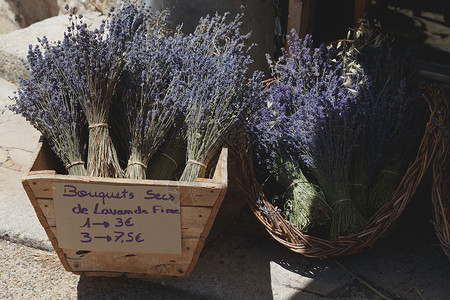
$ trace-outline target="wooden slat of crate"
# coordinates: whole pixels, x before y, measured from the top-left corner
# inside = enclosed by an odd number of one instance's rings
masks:
[[[147,253],[134,253],[89,251],[89,254],[82,251],[67,249],[61,249],[64,254],[71,271],[77,273],[92,272],[92,270],[100,270],[108,272],[119,272],[125,275],[128,273],[157,274],[160,276],[174,276],[173,274],[181,276],[186,275],[193,258],[193,254],[199,243],[203,243],[206,237],[196,236],[182,236],[182,254],[178,255],[169,254]],[[154,272],[156,265],[163,270],[173,270],[176,268],[176,273],[169,273]],[[56,227],[50,227],[50,229],[55,236],[57,236],[57,231]],[[160,267],[164,265],[166,268]]]
[[[112,179],[78,176],[58,175],[33,171],[27,177],[28,183],[33,193],[37,199],[52,199],[53,195],[52,186],[52,182],[92,183],[119,185],[142,186],[169,186],[178,187],[180,192],[180,198],[181,206],[207,206],[212,207],[215,201],[218,197],[221,191],[222,186],[219,181],[215,182],[182,182],[168,181],[146,180]]]
[[[36,212],[38,218],[46,232],[65,269],[74,273],[95,276],[110,276],[147,277],[151,278],[173,276],[185,277],[193,270],[226,192],[227,184],[227,151],[223,148],[212,179],[200,179],[193,182],[180,182],[168,181],[116,179],[60,175],[56,174],[55,170],[46,170],[41,168],[58,168],[58,162],[44,141],[40,143],[35,154],[35,159],[26,178],[22,182],[25,190]],[[52,182],[92,183],[139,186],[154,185],[179,187],[181,204],[182,250],[181,255],[151,253],[97,252],[93,251],[86,253],[75,250],[59,248],[57,240],[57,232],[54,209],[52,186]]]
[[[192,260],[192,251],[198,243],[199,239],[182,239],[182,254],[178,255],[168,254],[147,253],[105,252],[93,251],[86,253],[76,251],[78,250],[62,249],[73,272],[86,272],[98,270],[109,272],[129,273],[156,274],[164,276],[184,276]],[[160,270],[157,272],[154,270]]]
[[[58,245],[57,240],[55,235],[51,229],[47,220],[39,203],[30,186],[29,187],[29,182],[26,177],[22,180],[22,184],[27,195],[35,211],[37,216],[47,235],[50,241],[62,264],[66,271],[71,271],[64,254]],[[42,145],[40,141],[37,150],[40,154]],[[55,219],[49,220],[56,225]],[[36,164],[34,162],[33,166]]]

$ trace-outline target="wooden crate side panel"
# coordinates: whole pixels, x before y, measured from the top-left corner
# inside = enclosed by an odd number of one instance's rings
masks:
[[[213,179],[202,179],[195,182],[187,182],[119,179],[61,175],[56,175],[54,170],[62,166],[56,166],[55,156],[45,142],[38,145],[36,157],[28,175],[22,182],[25,189],[35,209],[37,215],[62,263],[66,270],[78,274],[105,276],[120,276],[148,278],[175,276],[185,277],[191,272],[197,260],[224,196],[226,192],[227,182],[227,148],[222,150],[214,175]],[[53,204],[52,182],[111,184],[115,185],[164,186],[174,186],[180,189],[181,202],[182,250],[182,255],[158,254],[95,252],[89,252],[89,260],[86,253],[83,257],[76,257],[78,251],[58,248],[57,233]]]
[[[205,227],[210,217],[212,210],[210,207],[193,207],[181,206],[181,228],[182,238],[199,238],[202,236]]]
[[[201,206],[212,207],[223,189],[223,185],[218,183],[170,182],[171,181],[162,182],[150,180],[144,180],[135,182],[121,179],[119,183],[117,179],[82,177],[75,176],[44,174],[41,173],[28,176],[24,179],[30,187],[36,198],[43,199],[53,199],[52,182],[79,183],[92,183],[135,186],[174,186],[179,187],[181,206]]]
[[[124,277],[138,279],[167,279],[168,277],[175,278],[184,278],[188,276],[185,274],[178,274],[172,275],[174,274],[164,275],[149,274],[135,273],[113,272],[108,272],[100,271],[102,272],[90,271],[85,271],[81,272],[72,272],[73,274],[83,276],[90,276],[90,277],[94,276],[109,277]],[[174,272],[175,268],[173,268]]]
[[[211,211],[212,213],[212,208],[208,207],[199,207],[181,206],[181,230],[182,238],[199,238],[204,234],[204,230],[210,217]],[[37,203],[38,203],[43,215],[47,221],[47,227],[50,227],[55,234],[56,230],[56,224],[54,206],[54,201],[47,199],[37,199]],[[57,237],[56,233],[55,235],[56,239]]]
[[[73,274],[83,276],[94,276],[111,277],[120,277],[125,275],[127,273],[113,272],[72,272]]]
[[[66,271],[70,271],[70,267],[67,261],[63,252],[58,246],[56,235],[52,232],[45,216],[37,199],[29,185],[27,181],[23,181],[22,183],[25,190],[35,211],[36,214],[48,237],[62,264]]]
[[[47,218],[48,225],[51,227],[56,227],[56,219],[54,218]]]
[[[33,155],[32,160],[32,164],[30,170],[31,171],[52,170],[56,170],[63,171],[63,167],[61,162],[57,156],[53,152],[47,142],[41,137],[36,149]]]
[[[140,269],[127,269],[127,272],[140,273],[145,271],[147,277],[153,274],[160,276],[186,276],[192,271],[193,267],[197,261],[206,237],[208,234],[215,216],[220,205],[216,205],[213,210],[209,207],[181,207],[182,251],[182,255],[154,254],[136,254],[134,259],[140,261],[140,263],[135,263],[131,266],[141,265]],[[86,261],[81,265],[77,263],[79,259],[73,257],[81,256],[76,254],[78,250],[60,249],[57,240],[57,230],[55,220],[54,201],[47,199],[36,199],[44,219],[51,221],[52,225],[47,222],[47,226],[44,227],[50,239],[52,239],[54,248],[58,250],[61,262],[66,266],[66,270],[76,272],[79,270],[93,276],[96,271],[123,272],[126,270],[120,268],[120,264],[113,264],[113,266],[119,265],[119,268],[107,269],[111,267],[100,265],[106,262],[98,259],[97,256],[106,257],[112,259],[110,263],[115,262],[117,259],[128,262],[133,260],[128,257],[125,261],[122,257],[126,257],[124,253],[97,252],[91,251]],[[87,260],[95,259],[90,264]],[[172,271],[175,273],[166,273]],[[221,202],[220,198],[217,202]]]
[[[63,249],[70,267],[73,272],[114,272],[131,273],[152,274],[162,276],[184,276],[192,259],[193,252],[197,246],[199,239],[182,239],[182,255],[148,253],[102,252],[91,251],[91,252]]]
[[[36,198],[41,199],[53,199],[51,180],[45,179],[40,179],[38,178],[46,175],[40,175],[34,175],[28,176],[23,180],[27,182],[27,183],[31,189]],[[30,181],[29,177],[37,177],[38,179],[31,179]]]
[[[224,185],[227,186],[228,182],[228,150],[227,148],[223,148],[217,163],[215,171],[214,170],[213,180],[220,182]]]
[[[223,187],[222,185],[218,184],[209,188],[195,186],[199,183],[190,183],[193,184],[189,187],[180,187],[180,200],[182,206],[206,206],[213,207],[216,200],[218,198]]]
[[[37,199],[37,201],[46,219],[55,219],[54,203],[53,199]],[[53,225],[48,224],[51,226]]]
[[[202,234],[202,238],[200,239],[194,252],[193,257],[189,266],[186,272],[186,276],[188,276],[193,270],[197,262],[207,237],[208,236],[217,214],[220,207],[226,194],[227,190],[225,187],[221,192],[213,208],[212,209],[205,226]]]

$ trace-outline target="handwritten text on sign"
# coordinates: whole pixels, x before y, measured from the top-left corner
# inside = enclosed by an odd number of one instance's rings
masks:
[[[78,183],[71,183],[53,182],[53,192],[58,242],[60,248],[99,251],[160,253],[181,254],[180,198],[178,188],[161,186],[130,186]]]

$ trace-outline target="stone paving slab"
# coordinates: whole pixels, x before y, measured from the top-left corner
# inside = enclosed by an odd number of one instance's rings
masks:
[[[6,107],[13,103],[8,97],[12,96],[17,86],[0,78],[0,237],[6,238],[12,241],[20,242],[30,246],[46,249],[52,249],[51,245],[44,230],[40,224],[37,218],[33,208],[21,184],[21,180],[25,175],[29,168],[32,154],[35,150],[40,133],[27,123],[23,117],[16,115]]]

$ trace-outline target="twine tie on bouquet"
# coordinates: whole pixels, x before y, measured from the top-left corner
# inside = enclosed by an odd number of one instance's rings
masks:
[[[147,167],[144,163],[136,161],[130,161],[127,166],[134,165],[139,165],[145,169],[146,171]]]
[[[200,162],[195,160],[190,159],[186,162],[189,163],[190,163],[198,165],[205,169],[208,167],[204,164]]]
[[[107,127],[105,128],[109,127],[107,123],[99,123],[95,124],[92,124],[87,127],[90,129],[94,129],[100,127]]]
[[[308,181],[302,180],[296,180],[292,182],[286,189],[287,190],[291,188],[297,184],[304,183],[309,183]]]
[[[86,162],[82,161],[74,161],[76,162],[72,162],[66,165],[65,168],[67,170],[68,170],[72,167],[76,165],[84,164]]]

